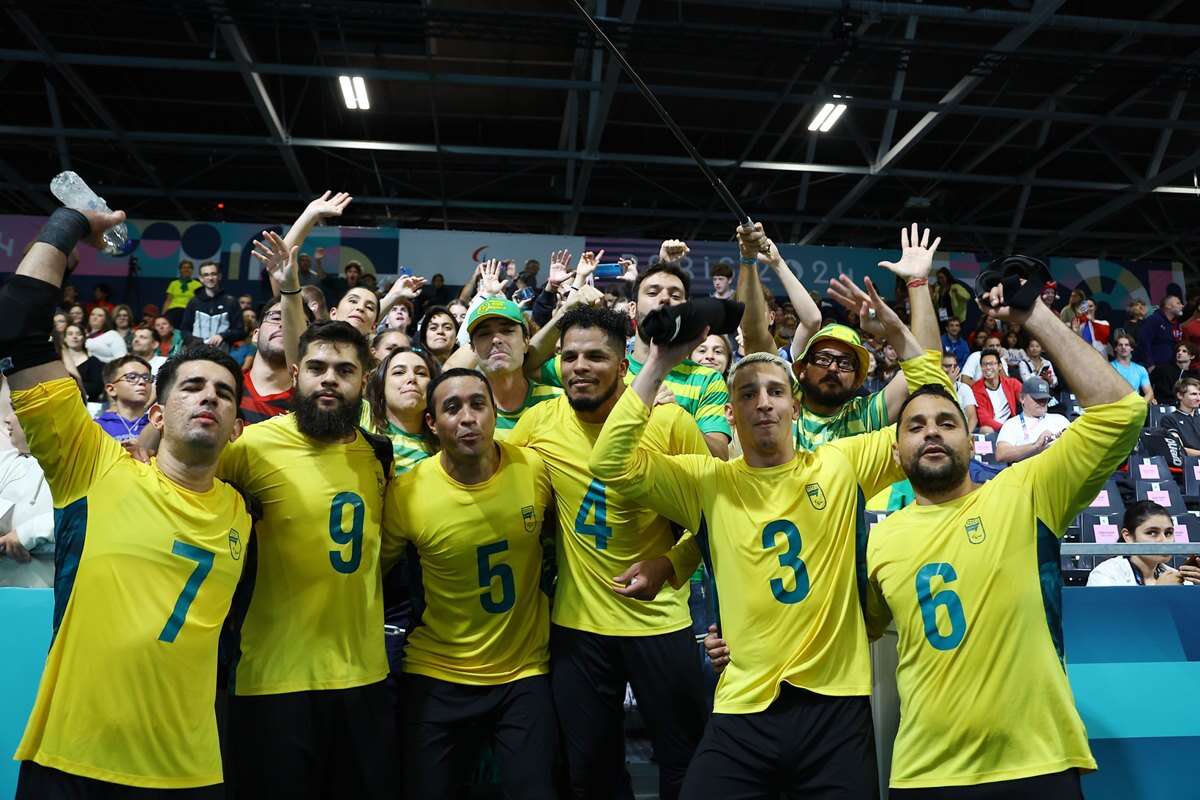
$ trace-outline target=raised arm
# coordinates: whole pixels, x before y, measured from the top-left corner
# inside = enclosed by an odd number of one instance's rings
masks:
[[[764,352],[773,354],[777,352],[774,340],[771,336],[767,319],[767,307],[758,270],[758,259],[767,241],[760,223],[755,223],[753,227],[741,226],[737,229],[739,253],[739,269],[735,296],[737,300],[745,305],[741,326],[745,345],[745,354]]]
[[[298,249],[303,243],[315,225],[328,218],[339,217],[353,199],[348,193],[342,192],[335,194],[328,190],[320,196],[311,201],[289,229],[284,239],[288,250],[294,247]],[[280,289],[276,279],[268,273],[273,295],[279,293]]]
[[[263,231],[266,242],[255,240],[252,255],[260,261],[280,294],[283,342],[286,363],[291,367],[299,362],[299,340],[307,325],[302,297],[300,291],[297,257],[299,246],[294,244],[289,246],[285,239],[270,231]]]
[[[793,356],[802,351],[811,337],[822,326],[822,316],[818,305],[782,256],[774,242],[768,239],[766,243],[768,250],[767,254],[759,253],[758,259],[767,263],[775,273],[796,313],[797,325],[791,344],[791,352]]]
[[[941,240],[939,236],[930,244],[930,230],[926,228],[918,239],[919,227],[914,222],[910,230],[901,228],[901,259],[897,262],[882,261],[878,264],[906,281],[911,310],[910,327],[918,342],[926,349],[941,350],[941,337],[936,313],[928,285],[928,278],[932,269],[933,257]]]

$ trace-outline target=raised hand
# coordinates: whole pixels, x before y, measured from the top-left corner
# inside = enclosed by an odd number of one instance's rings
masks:
[[[79,212],[87,219],[90,229],[88,236],[82,240],[98,250],[102,250],[107,246],[102,237],[107,230],[126,221],[126,213],[120,210],[107,212],[91,210],[84,210]]]
[[[895,311],[882,300],[869,277],[865,278],[866,291],[858,287],[851,278],[843,274],[831,280],[828,293],[831,298],[850,311],[858,314],[861,329],[872,336],[883,337],[889,332],[901,329],[903,325]]]
[[[1032,313],[1039,313],[1039,305],[1042,310],[1046,310],[1045,304],[1035,303],[1032,309],[1025,311],[1015,309],[1005,303],[1004,294],[1004,287],[1002,283],[996,285],[993,289],[978,298],[977,303],[981,310],[990,318],[1008,321],[1012,323],[1023,325],[1027,322]],[[1079,331],[1078,320],[1073,320],[1072,326],[1077,333]],[[1027,281],[1021,280],[1022,285]]]
[[[305,212],[321,219],[340,216],[353,198],[347,192],[340,192],[333,194],[328,190],[320,196],[310,202]]]
[[[621,281],[636,282],[638,275],[637,262],[636,258],[622,258],[617,261],[624,271],[620,277]]]
[[[761,223],[754,223],[753,226],[740,225],[736,231],[740,255],[744,258],[756,258],[762,251],[764,247],[764,242],[770,242],[766,238]]]
[[[490,259],[479,265],[479,276],[478,293],[486,297],[502,296],[509,281],[501,279],[502,268],[498,259]]]
[[[604,249],[594,253],[591,251],[584,252],[581,256],[576,269],[576,283],[581,284],[587,282],[587,279],[591,277],[599,265],[604,255]]]
[[[425,277],[415,276],[401,276],[391,284],[386,296],[395,299],[404,299],[413,300],[417,298],[426,281]]]
[[[570,267],[572,255],[567,249],[552,252],[551,256],[547,281],[547,288],[552,291],[556,291],[558,287],[566,283],[574,276],[575,272]]]
[[[603,304],[604,300],[604,294],[593,286],[585,285],[578,289],[570,292],[562,303],[562,308],[564,311],[579,305],[590,305],[597,306]]]
[[[882,261],[877,265],[883,267],[900,277],[908,280],[928,278],[932,267],[933,257],[942,238],[938,237],[930,244],[930,229],[926,228],[918,239],[919,226],[915,222],[911,226],[911,235],[908,229],[900,229],[901,245],[901,257],[898,262]]]
[[[254,240],[252,255],[262,263],[263,267],[281,289],[291,290],[299,285],[297,258],[299,247],[294,245],[289,250],[283,238],[272,231],[262,231],[266,242]]]
[[[686,243],[680,240],[674,239],[670,239],[662,242],[660,246],[659,257],[659,261],[676,262],[680,260],[690,252],[690,249]]]

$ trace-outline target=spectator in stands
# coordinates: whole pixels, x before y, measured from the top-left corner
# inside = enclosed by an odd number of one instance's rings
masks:
[[[380,310],[380,301],[373,292],[365,286],[359,285],[346,292],[335,306],[330,309],[328,317],[332,320],[337,320],[346,322],[368,338],[373,335]]]
[[[414,317],[418,315],[424,317],[431,306],[445,306],[453,297],[450,288],[446,286],[444,276],[440,273],[435,273],[427,284],[421,290],[416,307]]]
[[[959,380],[960,374],[958,363],[954,354],[950,352],[943,352],[940,364],[954,386],[958,403],[966,418],[968,433],[974,433],[978,425],[977,401],[971,388]]]
[[[65,312],[58,311],[53,314],[53,332],[56,334],[61,335],[67,326],[69,320]]]
[[[412,345],[411,338],[402,330],[385,329],[374,336],[371,342],[371,352],[373,360],[376,364],[382,363],[390,353],[398,349],[411,349]]]
[[[980,365],[983,352],[988,349],[995,350],[998,354],[1002,349],[1002,339],[999,333],[991,333],[986,336],[983,347],[971,353],[961,367],[960,380],[972,386],[981,377],[981,370]]]
[[[1183,302],[1178,295],[1169,293],[1164,296],[1158,309],[1141,322],[1138,329],[1139,347],[1137,361],[1151,370],[1173,362],[1176,345],[1182,340],[1182,332],[1179,321],[1183,311]]]
[[[1200,298],[1195,298],[1187,304],[1181,317],[1184,321],[1180,325],[1183,340],[1191,344],[1196,352],[1200,352]]]
[[[1043,356],[1043,349],[1040,341],[1034,338],[1027,339],[1025,351],[1025,357],[1019,364],[1019,379],[1024,381],[1032,377],[1038,377],[1046,381],[1052,391],[1058,389],[1058,378],[1050,361]]]
[[[58,309],[67,312],[70,308],[78,303],[78,290],[73,284],[66,284],[62,290],[62,298],[58,305]]]
[[[241,403],[241,415],[247,424],[260,422],[289,411],[293,392],[293,379],[287,364],[284,348],[284,336],[279,296],[265,302],[260,311],[258,328],[251,337],[257,350],[250,369],[244,371],[244,390]],[[305,305],[305,318],[310,324],[313,320]]]
[[[932,289],[933,300],[939,321],[948,322],[953,319],[958,321],[960,325],[966,320],[967,309],[971,298],[971,292],[967,287],[954,280],[949,269],[944,267],[938,270],[936,274],[936,281]]]
[[[1138,298],[1132,300],[1127,304],[1126,315],[1126,325],[1131,327],[1139,324],[1148,314],[1148,308],[1145,300]]]
[[[1042,452],[1054,442],[1069,425],[1069,421],[1064,417],[1047,411],[1051,396],[1049,384],[1040,377],[1033,376],[1022,382],[1020,396],[1021,412],[1005,421],[998,434],[995,453],[998,462],[1014,463]]]
[[[402,298],[394,303],[384,318],[383,325],[384,329],[402,331],[407,333],[414,319],[414,309],[413,304],[410,300]]]
[[[377,277],[374,273],[366,272],[361,275],[358,285],[364,287],[377,295],[379,294],[379,289]]]
[[[243,371],[250,369],[252,359],[257,351],[254,341],[254,334],[258,327],[257,315],[252,308],[242,308],[241,312],[243,323],[243,329],[246,333],[245,338],[233,343],[230,351],[230,355]]]
[[[1040,297],[1041,300],[1049,309],[1054,310],[1058,303],[1058,286],[1057,282],[1051,281],[1044,284]]]
[[[312,258],[309,254],[303,253],[298,255],[298,272],[300,284],[303,287],[311,286],[319,288],[321,281],[321,277],[314,268]]]
[[[159,335],[153,327],[142,327],[134,331],[130,350],[132,354],[146,361],[150,366],[152,377],[157,377],[158,371],[166,361],[166,357],[159,352]]]
[[[1172,364],[1160,366],[1151,373],[1151,383],[1154,395],[1161,402],[1167,402],[1173,397],[1176,384],[1184,377],[1200,377],[1194,369],[1196,350],[1188,341],[1181,341],[1174,349],[1174,360]]]
[[[733,273],[730,264],[725,261],[720,261],[710,270],[710,276],[713,286],[713,291],[711,296],[720,299],[733,299],[735,293],[732,285]]]
[[[1063,307],[1059,313],[1060,317],[1064,323],[1070,324],[1082,313],[1080,307],[1081,303],[1085,300],[1085,294],[1082,287],[1077,287],[1070,292],[1067,305]]]
[[[962,323],[957,318],[951,317],[943,322],[942,349],[944,353],[950,353],[954,355],[958,364],[965,364],[969,357],[970,351],[968,344],[961,336]]]
[[[113,311],[112,316],[114,327],[117,333],[121,335],[128,351],[131,346],[134,328],[133,325],[133,313],[131,308],[127,304],[116,305]]]
[[[714,334],[710,334],[693,352],[690,358],[697,363],[712,368],[723,376],[727,374],[732,362],[732,346],[726,337]]]
[[[1025,360],[1027,356],[1023,347],[1023,338],[1020,331],[1011,328],[1005,332],[1003,357],[1005,368],[1005,373],[1010,377],[1019,378],[1019,367],[1021,362]]]
[[[187,343],[187,339],[181,331],[175,329],[167,316],[160,315],[154,319],[153,327],[158,335],[159,354],[168,358],[179,353]]]
[[[133,443],[149,422],[146,412],[152,401],[151,368],[148,362],[136,355],[128,355],[106,364],[104,368],[105,392],[109,400],[109,409],[96,417],[96,421],[107,434],[122,443]]]
[[[75,368],[81,380],[85,396],[88,403],[102,403],[104,398],[103,364],[99,359],[88,353],[86,346],[86,334],[80,325],[70,322],[63,333],[63,360]]]
[[[465,322],[469,309],[468,303],[460,299],[455,299],[447,307],[449,312],[455,320],[456,328],[461,327]]]
[[[1151,382],[1146,368],[1140,364],[1133,362],[1132,357],[1135,346],[1132,336],[1125,333],[1119,333],[1116,337],[1114,343],[1115,359],[1110,363],[1134,389],[1142,394],[1151,405],[1156,402]]]
[[[181,326],[184,312],[188,304],[202,284],[193,278],[194,263],[189,260],[182,260],[179,265],[179,277],[171,281],[167,287],[161,312],[170,319],[173,327],[177,328]]]
[[[243,294],[238,296],[238,304],[243,311],[248,310],[253,310],[253,297],[249,294]]]
[[[74,303],[67,307],[67,315],[70,322],[82,326],[84,325],[85,317],[85,311],[83,306],[78,303]]]
[[[1182,378],[1174,386],[1173,393],[1177,403],[1176,410],[1164,415],[1160,423],[1162,427],[1178,431],[1183,442],[1185,451],[1190,456],[1200,456],[1200,413],[1196,412],[1200,404],[1200,379],[1189,375]]]
[[[327,301],[324,293],[320,288],[313,285],[301,286],[301,295],[303,302],[307,309],[307,313],[311,315],[314,321],[328,321],[330,317]]]
[[[243,339],[245,335],[238,302],[233,296],[221,291],[221,276],[219,266],[213,262],[206,262],[199,267],[201,288],[187,305],[181,326],[183,332],[210,345],[228,352],[233,342]]]
[[[437,440],[425,424],[426,392],[429,382],[440,374],[439,365],[427,352],[399,348],[388,353],[370,376],[364,394],[370,410],[369,427],[374,433],[386,436],[391,440],[393,449],[393,473],[400,476],[422,460],[435,452]],[[392,332],[383,335],[397,335]]]
[[[93,289],[93,301],[87,304],[87,310],[89,313],[97,308],[103,308],[110,316],[116,306],[110,301],[111,293],[111,287],[105,283],[97,283]]]
[[[1177,571],[1168,566],[1171,555],[1149,554],[1114,557],[1100,563],[1089,574],[1087,586],[1179,585],[1186,579],[1200,584],[1200,568],[1186,565]],[[1129,505],[1123,518],[1121,536],[1126,543],[1144,543],[1148,545],[1174,543],[1174,524],[1166,509],[1153,501],[1145,500]]]
[[[11,517],[0,533],[0,587],[48,588],[53,586],[55,569],[54,548],[54,512],[52,496],[43,471],[37,460],[31,456],[23,431],[11,405],[6,381],[0,399],[0,421],[10,446],[0,450],[0,506],[12,509]]]
[[[1018,380],[1002,375],[1002,364],[1000,352],[992,347],[981,351],[980,365],[981,377],[972,386],[976,401],[979,426],[979,432],[987,434],[997,432],[1008,419],[1021,409],[1019,397],[1023,385]]]
[[[1111,324],[1106,320],[1096,319],[1098,311],[1095,302],[1091,300],[1085,300],[1080,303],[1079,312],[1071,322],[1072,329],[1099,352],[1108,357],[1108,348],[1111,332]]]
[[[156,318],[160,315],[158,307],[152,304],[145,304],[142,309],[142,317],[139,323],[139,326],[152,327]]]
[[[358,286],[363,275],[363,269],[361,263],[356,260],[348,261],[343,269],[343,277],[336,274],[329,274],[325,272],[323,263],[325,252],[324,247],[317,247],[314,252],[314,260],[316,272],[320,277],[321,285],[325,292],[327,303],[331,306],[335,306],[347,292]]]
[[[115,330],[110,312],[106,308],[98,306],[91,311],[88,316],[88,333],[86,345],[86,350],[104,364],[127,354],[124,338]]]
[[[447,307],[443,306],[433,306],[428,309],[419,327],[419,339],[423,348],[434,356],[440,365],[444,364],[456,347],[456,342],[458,323]]]

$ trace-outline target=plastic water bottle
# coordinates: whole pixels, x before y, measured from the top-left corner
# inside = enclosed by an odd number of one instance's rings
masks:
[[[72,171],[65,171],[55,176],[50,183],[51,192],[64,206],[79,211],[95,211],[112,212],[105,200],[97,195],[78,174]],[[104,231],[102,236],[105,246],[103,252],[110,255],[119,255],[128,242],[128,230],[124,222]]]

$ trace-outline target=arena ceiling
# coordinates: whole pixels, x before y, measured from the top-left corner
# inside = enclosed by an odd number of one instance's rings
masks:
[[[285,222],[321,189],[345,189],[356,196],[345,223],[638,237],[729,238],[734,221],[644,99],[595,41],[569,0],[395,0],[391,2],[166,0],[142,3],[10,2],[0,12],[0,211],[39,214],[49,207],[48,178],[73,167],[116,204],[138,217]],[[779,238],[807,243],[893,247],[901,222],[929,221],[955,250],[1196,261],[1200,116],[1192,83],[1200,63],[1200,11],[1186,0],[1110,3],[1087,0],[981,0],[969,4],[827,0],[589,0],[589,7],[746,208]],[[371,104],[369,111],[347,110],[337,81],[342,74],[364,76]],[[849,108],[828,134],[808,132],[813,114],[837,93]]]

